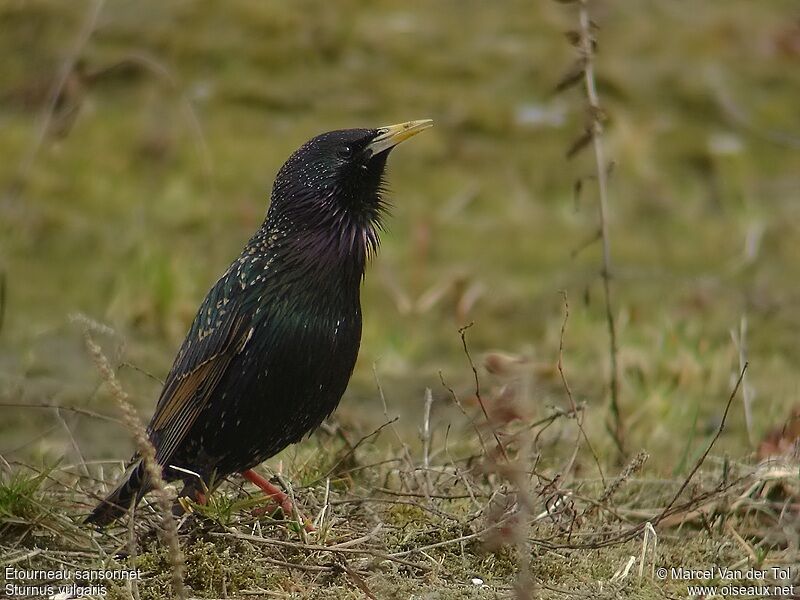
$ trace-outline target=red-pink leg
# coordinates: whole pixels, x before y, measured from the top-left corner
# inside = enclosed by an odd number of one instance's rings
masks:
[[[288,495],[279,488],[251,469],[240,473],[243,477],[261,489],[264,493],[278,504],[287,517],[293,516],[293,506],[291,500]],[[301,517],[306,531],[314,531],[313,525],[305,519]]]

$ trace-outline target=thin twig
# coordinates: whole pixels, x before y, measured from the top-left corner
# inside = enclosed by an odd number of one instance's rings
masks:
[[[475,432],[484,455],[488,454],[486,446],[479,428],[475,422],[475,419],[469,415],[453,389],[445,380],[442,371],[439,371],[439,376],[441,384],[447,390],[453,401],[459,409],[462,414],[469,422]]]
[[[660,515],[653,521],[653,525],[656,525],[664,518],[686,488],[691,480],[703,463],[723,431],[730,408],[742,382],[748,367],[748,363],[744,363],[739,376],[727,402],[721,421],[713,437],[703,453],[699,458],[690,472],[672,499],[662,511]]]
[[[473,373],[475,385],[475,395],[489,427],[490,427],[498,448],[506,462],[509,463],[509,458],[505,448],[501,441],[497,432],[491,421],[483,400],[481,392],[480,381],[477,369],[471,356],[466,340],[466,331],[474,325],[471,323],[458,330],[461,338],[463,350],[468,360],[470,366]]]
[[[589,107],[589,129],[595,157],[599,202],[600,233],[602,244],[602,268],[601,272],[605,301],[606,320],[609,334],[610,382],[610,407],[612,422],[611,434],[620,454],[625,455],[625,436],[623,419],[620,404],[620,383],[617,333],[613,307],[610,282],[612,269],[610,244],[607,169],[603,139],[602,111],[596,87],[594,71],[594,47],[595,43],[588,8],[588,0],[581,0],[579,12],[580,34],[580,48],[582,57],[584,86]]]
[[[59,421],[66,432],[72,446],[77,456],[84,474],[88,478],[90,476],[83,453],[80,448],[77,441],[74,436],[70,427],[64,418],[59,408],[54,409],[57,420]]]
[[[349,449],[347,453],[338,460],[333,467],[331,467],[327,473],[310,484],[308,485],[313,485],[325,479],[329,478],[336,473],[338,468],[348,460],[363,443],[371,438],[376,437],[385,427],[395,425],[393,424],[399,420],[399,416],[386,421],[370,433],[364,436],[354,445]]]
[[[118,369],[127,368],[131,369],[140,373],[162,386],[164,385],[164,380],[144,369],[127,361],[123,361],[118,365]]]
[[[79,407],[64,406],[54,403],[40,403],[32,404],[26,403],[0,402],[0,407],[27,408],[55,409],[59,411],[66,411],[103,420],[111,421],[123,424],[122,420],[114,417]]]

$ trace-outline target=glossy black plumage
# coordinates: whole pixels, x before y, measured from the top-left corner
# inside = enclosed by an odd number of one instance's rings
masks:
[[[198,474],[210,489],[231,473],[248,470],[314,430],[336,407],[346,387],[356,361],[361,335],[360,286],[367,260],[377,248],[384,206],[380,194],[387,155],[393,146],[429,126],[430,122],[416,121],[386,128],[342,130],[323,134],[307,142],[288,159],[275,178],[267,219],[204,299],[168,375],[148,430],[166,480],[185,480],[184,495],[194,495],[203,485],[186,470]],[[105,526],[151,489],[142,464],[136,464],[127,479],[87,517],[87,522]]]

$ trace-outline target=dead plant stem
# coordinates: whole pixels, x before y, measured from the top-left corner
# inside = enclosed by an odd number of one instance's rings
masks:
[[[600,235],[602,247],[602,266],[601,273],[605,302],[606,319],[609,337],[610,378],[609,387],[610,394],[611,430],[612,436],[620,454],[625,456],[625,436],[623,418],[620,405],[620,386],[617,331],[613,307],[610,281],[612,268],[610,244],[607,173],[607,166],[602,136],[603,132],[602,112],[596,87],[594,71],[594,39],[592,33],[593,25],[589,17],[588,0],[581,0],[579,12],[581,52],[583,56],[583,75],[586,95],[589,106],[590,130],[595,159],[599,200]]]

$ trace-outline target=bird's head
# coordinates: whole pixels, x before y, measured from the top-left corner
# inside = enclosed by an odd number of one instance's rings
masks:
[[[275,228],[312,239],[322,236],[343,243],[342,250],[355,249],[360,245],[368,253],[375,248],[385,206],[382,196],[383,178],[388,153],[399,143],[432,126],[431,120],[419,120],[373,129],[347,129],[328,132],[311,139],[294,152],[278,172],[275,182],[267,221]]]

